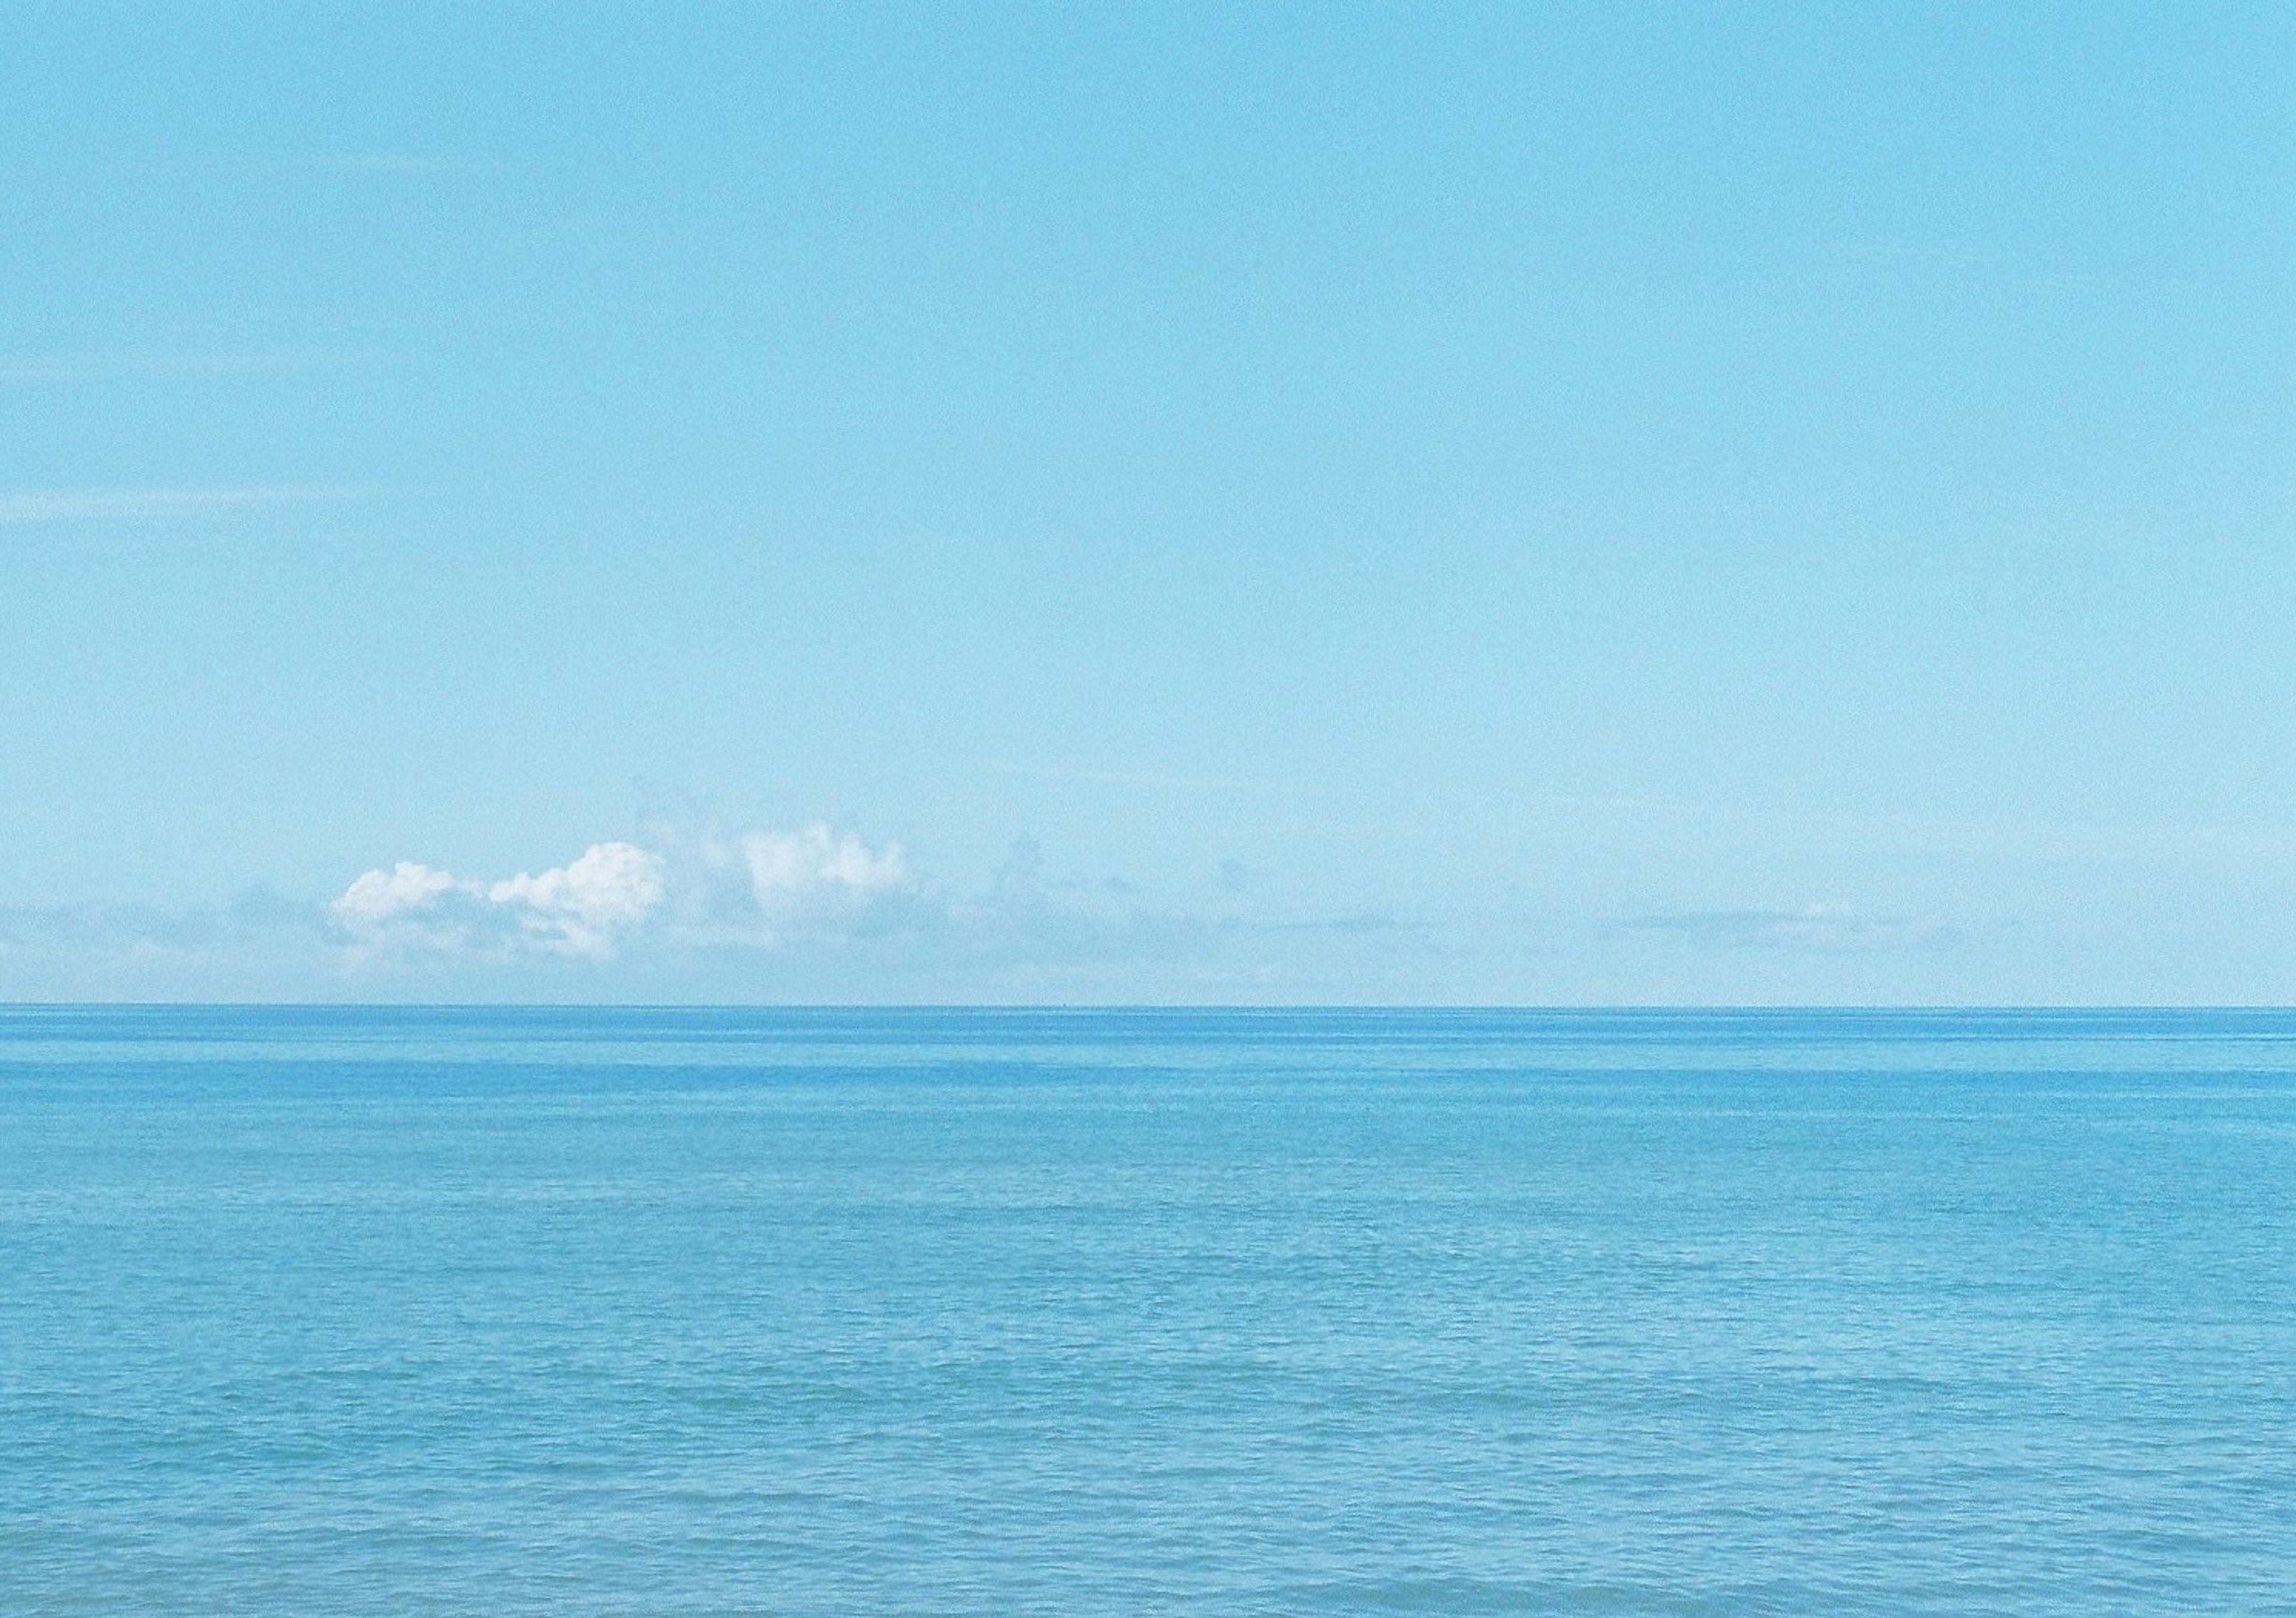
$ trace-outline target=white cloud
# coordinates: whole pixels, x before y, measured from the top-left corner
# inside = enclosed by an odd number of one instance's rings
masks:
[[[361,953],[553,954],[603,960],[642,936],[675,943],[771,948],[800,940],[834,940],[907,925],[918,896],[900,843],[870,844],[856,834],[816,822],[792,832],[758,830],[733,834],[668,835],[664,853],[624,842],[599,842],[563,866],[495,880],[472,880],[413,860],[359,875],[329,908],[340,937]]]
[[[645,920],[665,897],[665,866],[660,857],[624,842],[594,844],[568,866],[489,883],[456,878],[447,872],[410,861],[363,873],[332,906],[332,914],[354,942],[362,946],[506,951],[521,946],[597,959],[611,956],[619,935]]]
[[[359,926],[381,925],[398,916],[421,908],[440,895],[460,886],[451,874],[411,861],[401,861],[390,870],[372,869],[355,880],[332,908],[337,916],[349,924]]]
[[[489,902],[515,909],[527,932],[551,948],[591,957],[611,954],[614,932],[640,922],[663,900],[665,866],[660,857],[626,842],[594,844],[569,866],[530,875],[524,874],[492,884],[486,891]]]
[[[1046,875],[1034,844],[1024,839],[985,889],[953,891],[914,872],[904,846],[816,821],[794,829],[713,830],[670,821],[649,827],[646,842],[600,842],[564,866],[498,879],[475,880],[412,860],[362,873],[328,908],[334,937],[355,961],[422,958],[505,965],[557,958],[599,962],[627,956],[650,970],[701,958],[857,962],[856,969],[1067,970],[1137,959],[1174,960],[1211,953],[1232,924],[1154,906],[1127,883]]]

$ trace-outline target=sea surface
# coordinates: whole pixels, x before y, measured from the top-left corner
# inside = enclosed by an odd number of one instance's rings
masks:
[[[2296,1614],[2296,1015],[2276,1013],[1554,1013],[207,1009],[0,1008],[0,1614]]]

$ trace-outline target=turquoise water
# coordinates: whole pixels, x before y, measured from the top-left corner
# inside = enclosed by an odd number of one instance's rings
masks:
[[[12,1614],[2296,1613],[2296,1015],[2265,1014],[1075,1014],[0,1009],[0,1612]]]

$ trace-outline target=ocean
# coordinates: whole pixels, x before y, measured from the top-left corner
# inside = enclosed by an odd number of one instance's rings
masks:
[[[9,1614],[2051,1614],[2296,1613],[2296,1014],[840,1010],[0,1008],[0,1611]]]

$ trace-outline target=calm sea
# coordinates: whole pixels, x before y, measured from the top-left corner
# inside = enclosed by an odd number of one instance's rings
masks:
[[[62,1009],[0,1009],[0,1613],[29,1614],[2296,1613],[2296,1015],[2279,1014],[1541,1014]]]

